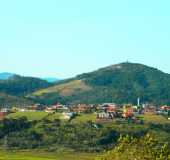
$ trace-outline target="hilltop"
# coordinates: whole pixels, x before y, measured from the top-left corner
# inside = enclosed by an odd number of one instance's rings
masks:
[[[55,85],[49,88],[39,90],[33,93],[32,98],[36,99],[44,103],[54,103],[58,102],[65,103],[101,103],[105,102],[126,103],[136,103],[136,100],[139,96],[143,102],[148,102],[156,104],[170,104],[170,75],[159,70],[158,69],[141,64],[133,63],[119,63],[121,64],[112,65],[89,73],[85,73],[77,76],[71,79],[61,81]]]

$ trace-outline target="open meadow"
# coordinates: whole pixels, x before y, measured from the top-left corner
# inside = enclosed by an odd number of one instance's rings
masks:
[[[39,151],[14,151],[8,152],[0,151],[0,160],[94,160],[96,156],[96,154],[84,153],[67,152],[61,152],[55,153]]]

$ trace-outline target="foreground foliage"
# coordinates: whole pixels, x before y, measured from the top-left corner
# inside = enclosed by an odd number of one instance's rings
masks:
[[[4,146],[8,149],[45,149],[51,151],[55,151],[61,148],[71,148],[77,151],[96,152],[107,150],[112,148],[116,145],[120,135],[127,135],[132,136],[137,138],[142,137],[148,133],[153,133],[159,142],[170,142],[170,123],[160,123],[162,124],[152,123],[136,124],[136,123],[125,121],[118,121],[106,123],[99,123],[95,122],[94,115],[85,114],[74,118],[69,121],[59,119],[60,114],[56,114],[48,116],[48,114],[41,114],[42,112],[38,113],[36,118],[36,113],[29,113],[28,115],[29,120],[25,117],[21,117],[12,114],[8,116],[10,118],[4,120],[0,122],[0,145]],[[37,117],[40,113],[41,117]],[[16,116],[16,118],[12,117]],[[42,119],[39,118],[42,117]]]
[[[120,138],[116,147],[112,150],[108,152],[103,156],[100,158],[96,158],[96,160],[133,160],[131,159],[138,160],[170,160],[170,148],[168,144],[169,143],[161,144],[155,139],[153,135],[148,134],[144,137],[139,139],[131,137],[127,135],[127,136],[120,137]]]
[[[0,122],[0,147],[7,151],[14,150],[18,151],[23,150],[27,150],[31,151],[36,150],[41,150],[52,153],[58,152],[60,149],[63,152],[67,150],[72,150],[76,153],[82,152],[99,154],[105,151],[111,150],[111,151],[103,156],[104,160],[109,160],[114,157],[114,160],[132,160],[136,158],[136,160],[140,159],[143,160],[164,160],[168,160],[169,152],[168,143],[165,142],[170,142],[170,125],[167,120],[162,117],[158,116],[157,118],[151,117],[149,120],[148,117],[143,117],[145,123],[137,123],[132,121],[128,121],[119,119],[114,121],[107,122],[96,122],[95,114],[85,114],[77,116],[70,120],[63,120],[60,113],[54,113],[54,115],[49,115],[46,113],[37,112],[39,113],[26,112],[26,113],[10,114],[7,119]],[[21,117],[25,114],[27,114],[27,117]],[[143,157],[143,155],[147,155]],[[114,148],[113,150],[110,149]]]

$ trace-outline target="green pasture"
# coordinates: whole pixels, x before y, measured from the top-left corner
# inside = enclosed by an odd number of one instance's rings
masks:
[[[64,152],[54,153],[38,151],[22,151],[8,152],[0,151],[0,160],[94,160],[96,156],[96,154],[89,153],[85,153],[69,152]]]
[[[73,123],[84,123],[89,121],[96,122],[96,117],[98,116],[94,113],[90,113],[92,114],[82,114],[78,115],[75,119],[72,120]]]
[[[47,115],[48,117],[48,113],[40,111],[38,112],[29,111],[27,112],[20,112],[12,113],[7,116],[7,118],[14,118],[27,117],[28,120],[40,120],[46,117]]]
[[[149,123],[160,124],[165,124],[169,123],[170,125],[170,120],[168,120],[165,116],[159,115],[143,115],[139,117],[144,120],[145,123]]]

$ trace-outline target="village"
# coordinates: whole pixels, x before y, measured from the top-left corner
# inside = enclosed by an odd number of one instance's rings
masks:
[[[17,108],[19,107],[7,108],[9,107],[3,108],[1,108],[0,113],[0,120],[2,120],[8,116],[9,114],[16,113],[22,113],[37,112],[48,113],[49,116],[55,114],[53,113],[58,113],[62,114],[63,119],[69,120],[73,117],[77,115],[84,115],[92,113],[96,115],[96,118],[97,122],[109,122],[114,120],[119,119],[142,123],[142,121],[139,121],[138,117],[141,115],[149,115],[147,116],[156,115],[161,115],[165,117],[170,121],[170,106],[166,105],[161,106],[157,106],[149,104],[144,104],[140,105],[139,100],[137,105],[128,104],[120,105],[113,103],[93,104],[80,104],[64,105],[59,103],[49,106],[41,104],[35,104],[31,106],[23,107]]]

